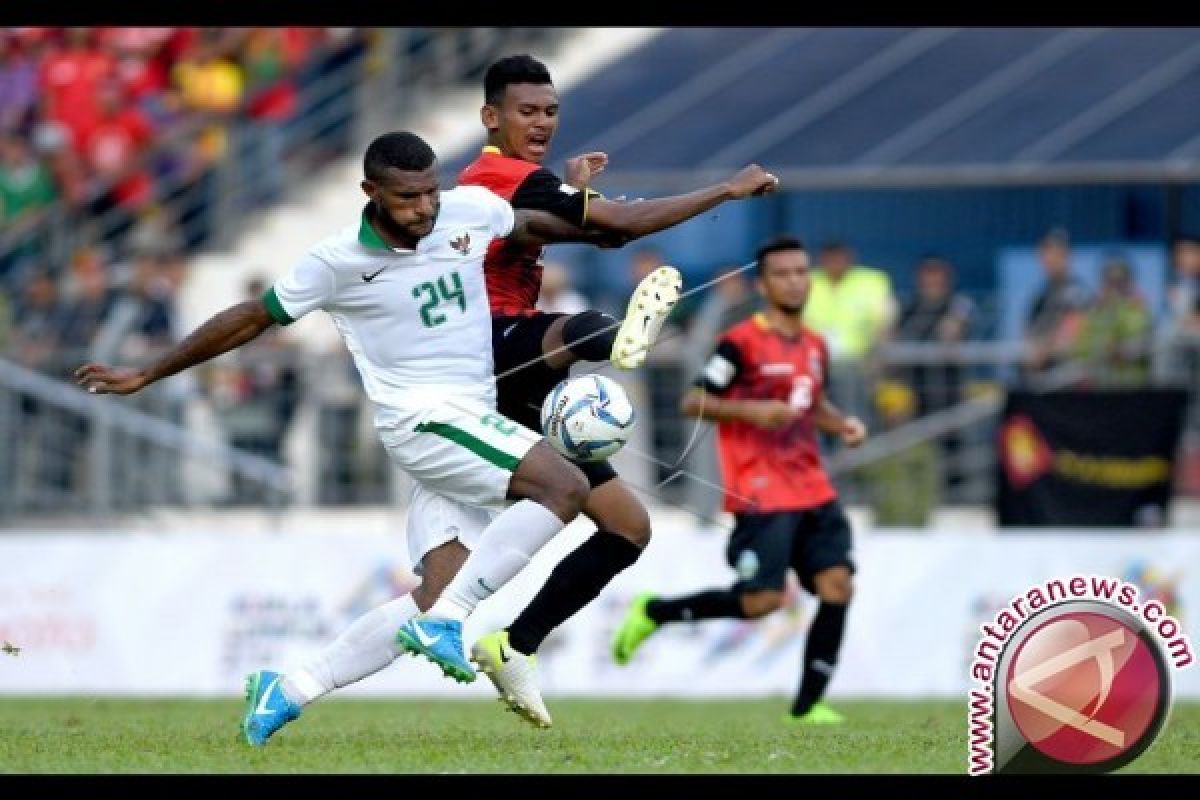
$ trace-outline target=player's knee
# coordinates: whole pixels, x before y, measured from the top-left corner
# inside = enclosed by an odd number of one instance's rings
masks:
[[[759,618],[775,611],[782,607],[784,600],[784,592],[777,590],[759,590],[742,593],[741,598],[742,608],[747,618]]]
[[[650,517],[645,508],[638,504],[634,508],[623,508],[620,518],[615,520],[607,519],[597,521],[598,526],[611,533],[621,536],[637,547],[644,550],[648,545],[652,534]]]
[[[619,323],[615,319],[607,314],[593,310],[586,310],[570,317],[563,326],[563,336],[564,342],[569,351],[582,360],[591,361],[604,361],[609,359]]]
[[[818,597],[825,602],[841,605],[849,604],[853,596],[853,583],[850,575],[843,572],[829,575],[818,584]]]
[[[648,545],[652,535],[651,524],[648,514],[644,514],[628,529],[622,533],[631,543],[644,550]]]
[[[561,515],[567,515],[572,519],[581,512],[587,499],[590,489],[589,483],[581,470],[568,462],[563,461],[560,469],[555,470],[549,486],[550,501]]]

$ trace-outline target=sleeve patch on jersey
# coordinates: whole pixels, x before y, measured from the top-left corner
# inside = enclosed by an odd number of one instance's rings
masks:
[[[562,192],[568,195],[573,195],[578,193],[578,189],[566,183],[562,183],[558,188]]]
[[[707,381],[714,386],[722,389],[727,388],[736,372],[736,367],[731,361],[716,353],[710,359],[704,368],[704,375]]]

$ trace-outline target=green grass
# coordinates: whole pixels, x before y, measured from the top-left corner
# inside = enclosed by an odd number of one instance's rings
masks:
[[[273,772],[573,773],[814,772],[852,773],[965,772],[965,702],[835,702],[849,718],[848,724],[836,729],[792,728],[780,723],[786,699],[711,702],[549,699],[556,726],[548,731],[535,730],[491,701],[330,700],[313,706],[262,749],[247,747],[236,731],[243,705],[235,700],[169,700],[0,698],[0,772],[42,773]],[[1176,704],[1168,727],[1146,754],[1125,770],[1132,772],[1200,772],[1200,704]]]

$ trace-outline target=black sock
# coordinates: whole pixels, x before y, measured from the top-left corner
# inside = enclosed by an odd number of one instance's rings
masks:
[[[552,571],[546,582],[527,606],[508,628],[510,645],[519,652],[529,655],[537,650],[549,633],[597,597],[612,578],[636,561],[643,550],[620,535],[604,532],[597,532],[564,558]]]
[[[563,330],[563,339],[566,346],[573,354],[582,360],[599,362],[609,360],[615,342],[619,323],[612,316],[593,310],[587,310],[571,316],[565,324]]]
[[[810,628],[805,647],[803,673],[800,687],[792,708],[792,714],[797,716],[805,713],[822,697],[834,670],[843,636],[846,615],[848,606],[821,602]]]
[[[650,618],[659,623],[717,618],[746,618],[741,603],[741,594],[731,589],[705,591],[672,599],[658,599],[647,604],[646,611]]]

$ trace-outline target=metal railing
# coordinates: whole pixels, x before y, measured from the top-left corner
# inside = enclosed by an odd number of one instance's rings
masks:
[[[372,428],[372,410],[347,353],[315,354],[291,349],[236,354],[125,398],[91,396],[60,380],[79,360],[40,373],[7,360],[0,361],[0,441],[9,443],[0,459],[0,514],[113,513],[165,507],[402,505],[408,500],[403,477],[392,467]],[[953,403],[897,425],[872,420],[872,438],[860,449],[846,450],[826,441],[828,467],[847,502],[871,505],[881,482],[895,479],[885,466],[932,448],[938,476],[935,506],[989,505],[994,491],[996,430],[1005,394],[1024,349],[1013,343],[966,343],[956,346],[897,344],[879,349],[873,374],[893,376],[918,366],[963,366]],[[710,519],[720,507],[721,480],[715,459],[715,427],[678,414],[679,400],[697,374],[689,336],[666,337],[643,369],[612,375],[626,387],[640,412],[635,439],[618,458],[623,478],[640,493]],[[1188,449],[1200,451],[1200,336],[1158,340],[1151,384],[1191,387]],[[1031,387],[1046,391],[1090,382],[1096,372],[1086,364],[1071,361],[1037,377]],[[222,391],[241,379],[222,381],[226,369],[244,374],[291,371],[293,382],[276,381],[254,394]],[[582,371],[606,371],[607,366],[579,365]]]
[[[193,432],[184,425],[181,397],[168,382],[155,386],[132,398],[115,399],[93,395],[5,358],[0,358],[0,476],[0,517],[33,514],[61,515],[85,513],[93,517],[163,506],[192,506],[205,504],[194,489],[193,478],[199,472],[207,472],[209,479],[249,485],[261,505],[279,508],[290,502],[294,484],[288,468]]]

